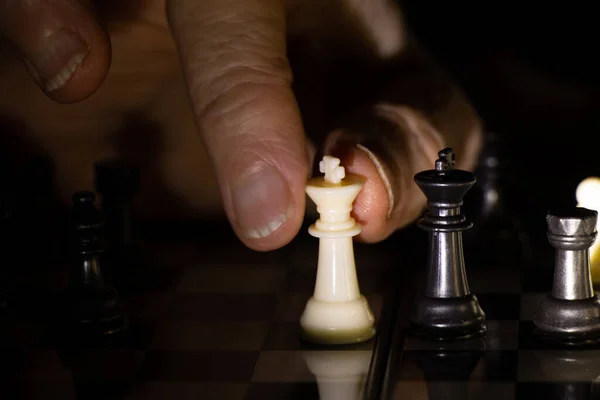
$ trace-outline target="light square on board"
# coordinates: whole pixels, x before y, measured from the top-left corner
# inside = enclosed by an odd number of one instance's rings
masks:
[[[218,399],[235,400],[244,400],[248,386],[248,383],[242,383],[220,382],[210,383],[204,382],[200,383],[180,382],[144,382],[135,387],[129,399],[132,400],[171,400],[175,399],[180,400]]]
[[[516,400],[515,393],[515,384],[502,382],[478,382],[469,384],[462,382],[440,382],[427,385],[425,381],[400,381],[395,385],[392,398],[397,399],[424,400],[430,400],[430,392],[447,394],[456,393],[468,393],[473,396],[468,398],[492,400]]]
[[[130,382],[134,379],[141,364],[142,364],[146,354],[146,350],[114,349],[78,349],[78,351],[70,354],[69,361],[71,371],[77,376],[109,383],[116,382]]]
[[[366,350],[307,350],[303,351],[261,351],[252,379],[253,382],[314,382],[319,374],[326,374],[330,377],[335,376],[350,378],[367,375],[372,356],[372,351]]]
[[[269,329],[269,323],[265,321],[208,321],[186,320],[165,320],[156,330],[152,344],[152,350],[210,351],[237,351],[260,350]]]
[[[179,292],[217,293],[218,294],[249,294],[276,293],[280,292],[284,285],[286,273],[286,269],[280,266],[272,267],[264,267],[257,265],[253,266],[218,266],[211,268],[185,268],[177,290]]]
[[[151,351],[146,354],[138,375],[138,380],[143,381],[186,382],[248,382],[252,376],[259,352],[252,351]]]
[[[518,375],[519,382],[589,382],[597,379],[600,374],[600,350],[574,351],[570,350],[519,350]]]
[[[278,295],[272,295],[257,294],[245,295],[208,294],[187,292],[189,293],[179,293],[175,295],[171,303],[167,318],[178,319],[189,319],[209,321],[269,321],[273,318],[278,302]]]
[[[252,382],[311,382],[315,381],[314,375],[309,370],[305,359],[301,351],[261,351],[256,363],[252,378]]]
[[[275,382],[264,383],[260,382],[251,382],[249,386],[244,400],[255,400],[278,399],[291,399],[314,400],[320,400],[319,389],[316,382],[287,382],[283,383]]]

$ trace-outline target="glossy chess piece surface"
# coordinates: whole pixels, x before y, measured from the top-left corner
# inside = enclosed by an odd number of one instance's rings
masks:
[[[65,293],[63,306],[66,313],[63,327],[70,336],[85,340],[85,338],[98,338],[123,332],[126,327],[126,320],[124,312],[119,300],[118,291],[106,282],[103,274],[102,257],[105,250],[104,223],[102,216],[95,206],[95,195],[91,192],[76,192],[73,197],[70,232],[71,265],[69,282]]]
[[[461,212],[464,196],[476,181],[473,174],[466,171],[454,169],[455,157],[453,150],[448,148],[439,152],[439,157],[435,164],[435,169],[421,172],[415,176],[415,181],[427,198],[429,211],[418,223],[419,227],[428,232],[429,244],[426,279],[424,292],[417,302],[411,317],[412,333],[421,336],[425,336],[435,340],[465,340],[482,334],[486,331],[485,316],[475,295],[471,293],[468,283],[463,252],[462,232],[473,226]]]

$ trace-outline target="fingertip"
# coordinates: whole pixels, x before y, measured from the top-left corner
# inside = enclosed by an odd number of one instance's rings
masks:
[[[65,104],[75,103],[84,100],[94,94],[100,87],[104,81],[109,71],[112,57],[111,45],[108,33],[102,29],[99,25],[89,26],[89,29],[84,34],[89,44],[89,50],[82,61],[65,84],[57,89],[48,91],[46,87],[38,81],[38,84],[47,96],[57,102]]]
[[[358,175],[365,179],[365,183],[361,191],[355,200],[352,214],[356,221],[362,225],[362,232],[357,238],[362,241],[368,243],[374,243],[383,240],[392,233],[390,228],[389,211],[392,200],[388,188],[389,184],[382,175],[382,173],[367,150],[361,147],[352,147],[350,148],[334,150],[334,155],[340,159],[348,174]]]
[[[304,215],[303,209],[297,208],[290,213],[288,218],[281,226],[266,237],[249,237],[246,232],[240,230],[239,227],[234,226],[234,229],[239,239],[249,248],[256,251],[265,252],[278,249],[287,245],[297,236],[303,221]]]
[[[248,247],[260,251],[267,251],[276,249],[286,245],[296,236],[303,220],[305,205],[305,188],[308,165],[302,151],[294,151],[302,148],[291,143],[291,147],[284,154],[262,146],[264,142],[256,142],[254,146],[255,162],[247,158],[237,160],[241,163],[237,167],[221,170],[222,185],[225,189],[224,195],[226,211],[237,235]],[[248,152],[251,145],[238,144]]]
[[[71,103],[83,100],[91,95],[100,87],[108,72],[111,59],[111,51],[109,35],[96,18],[92,9],[79,1],[66,0],[58,2],[14,2],[5,7],[0,16],[0,28],[5,36],[12,41],[21,54],[27,69],[38,85],[47,96],[60,103]]]
[[[259,251],[270,251],[287,245],[297,234],[303,220],[305,206],[304,181],[301,174],[287,174],[276,167],[270,166],[260,169],[247,176],[242,175],[242,178],[234,179],[229,182],[230,189],[229,202],[229,215],[237,235],[249,248]]]

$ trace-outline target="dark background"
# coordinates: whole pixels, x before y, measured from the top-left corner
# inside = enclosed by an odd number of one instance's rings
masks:
[[[599,38],[596,15],[591,7],[562,3],[537,5],[525,2],[484,2],[474,3],[401,1],[409,27],[421,42],[453,73],[465,90],[485,122],[487,130],[495,132],[504,137],[504,144],[496,149],[502,153],[501,160],[507,166],[506,179],[515,185],[517,207],[527,216],[539,221],[548,208],[575,204],[574,192],[578,183],[587,176],[600,175],[598,164],[598,145],[600,141],[600,115],[598,111],[600,89],[599,60],[595,51]]]

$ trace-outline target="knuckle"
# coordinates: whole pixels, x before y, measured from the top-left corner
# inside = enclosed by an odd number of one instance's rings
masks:
[[[188,87],[196,116],[201,119],[237,103],[235,96],[252,97],[263,88],[291,87],[292,73],[285,55],[285,38],[283,26],[278,26],[279,20],[271,15],[259,14],[248,9],[235,12],[225,11],[206,13],[198,13],[193,9],[178,19],[177,26],[179,40],[185,44],[181,50],[183,64],[186,70]],[[181,14],[181,10],[176,11]]]
[[[195,113],[198,118],[203,119],[218,115],[224,112],[228,113],[232,110],[243,108],[244,106],[256,101],[271,90],[286,89],[291,86],[291,73],[285,61],[277,58],[260,55],[247,51],[232,55],[231,60],[224,59],[220,60],[216,59],[197,67],[205,69],[203,74],[194,74],[194,78],[189,83]]]

